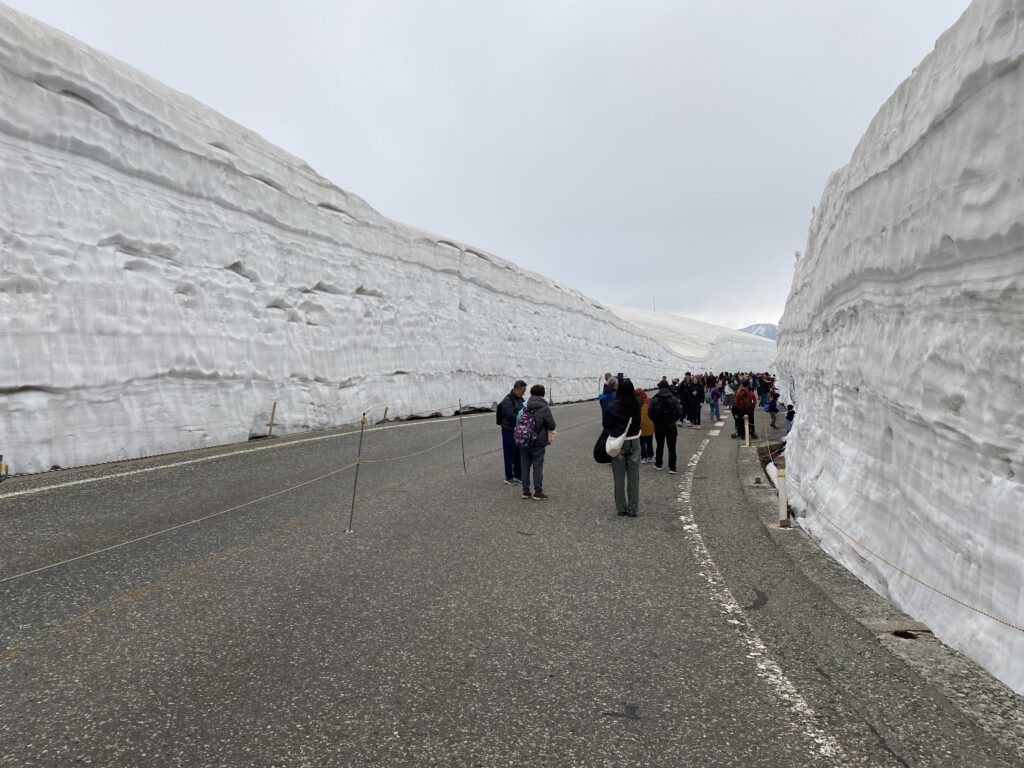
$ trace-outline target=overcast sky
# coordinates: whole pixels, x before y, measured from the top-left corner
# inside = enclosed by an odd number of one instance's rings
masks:
[[[184,91],[309,162],[316,170],[394,219],[477,246],[609,302],[670,311],[734,327],[780,319],[791,282],[794,250],[803,250],[811,213],[831,172],[846,163],[874,113],[968,5],[968,0],[696,0],[612,2],[608,0],[179,0],[157,3],[122,0],[5,0],[12,5]]]

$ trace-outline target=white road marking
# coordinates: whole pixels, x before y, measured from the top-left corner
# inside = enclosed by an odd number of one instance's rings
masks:
[[[238,455],[291,447],[312,442],[335,439],[359,435],[359,430],[355,429],[348,432],[297,439],[285,442],[246,448],[215,455],[174,462],[157,466],[83,479],[0,494],[0,500],[19,496],[30,495],[52,490],[93,483],[108,480],[218,460]],[[427,419],[365,429],[365,433],[426,425],[434,425],[458,420],[458,416],[440,419]],[[485,413],[463,416],[466,420],[494,414]]]
[[[709,436],[718,436],[721,434],[721,430],[710,430],[708,433]]]
[[[692,492],[695,469],[711,440],[705,439],[690,459],[680,489],[679,500],[682,513],[679,518],[700,568],[699,572],[709,585],[712,597],[729,624],[735,625],[749,651],[748,658],[755,661],[758,676],[765,680],[790,711],[805,734],[816,744],[818,753],[835,761],[837,765],[851,765],[850,761],[839,742],[826,731],[820,719],[779,666],[769,655],[767,646],[748,622],[742,608],[726,584],[703,539],[693,517]]]

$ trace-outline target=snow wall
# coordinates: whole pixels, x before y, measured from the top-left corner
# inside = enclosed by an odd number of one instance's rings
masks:
[[[295,158],[194,100],[6,6],[0,5],[0,354],[0,450],[15,472],[32,472],[237,441],[264,434],[274,400],[279,434],[354,422],[369,407],[374,417],[429,412],[453,413],[458,402],[488,404],[500,399],[517,377],[546,384],[556,400],[595,395],[602,371],[624,371],[644,383],[689,364],[584,295],[481,251],[390,221]]]
[[[797,402],[798,415],[787,449],[789,477],[808,513],[803,524],[845,565],[956,648],[965,652],[1021,694],[1024,689],[1024,228],[1024,1],[980,0],[972,5],[876,115],[847,165],[831,177],[814,216],[780,327],[778,373]],[[930,585],[924,587],[892,566]],[[967,609],[936,589],[976,609]]]

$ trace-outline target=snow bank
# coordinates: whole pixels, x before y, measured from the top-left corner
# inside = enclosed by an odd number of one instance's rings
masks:
[[[1024,69],[1024,1],[977,0],[885,104],[858,145],[849,164],[832,176],[816,211],[780,328],[779,370],[799,408],[787,453],[789,477],[810,508],[804,524],[847,566],[946,641],[974,658],[1019,693],[1024,693],[1024,359]],[[924,587],[883,562],[881,557],[934,588]],[[854,545],[839,528],[881,556]],[[967,609],[938,591],[971,605]]]
[[[277,434],[354,422],[365,408],[398,416],[424,411],[453,412],[458,401],[488,403],[501,398],[517,376],[546,383],[557,399],[595,394],[600,372],[622,370],[645,382],[686,365],[656,342],[583,295],[479,250],[392,222],[297,159],[194,100],[54,30],[0,4],[0,413],[0,450],[16,472],[30,472],[230,442],[265,433],[272,402],[277,401]]]
[[[673,314],[619,306],[610,306],[611,311],[657,340],[671,352],[686,362],[686,369],[692,371],[764,371],[773,370],[776,347],[775,342],[745,333]],[[681,373],[674,368],[665,372],[671,379]]]

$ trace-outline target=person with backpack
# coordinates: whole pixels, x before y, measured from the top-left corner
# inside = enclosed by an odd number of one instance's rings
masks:
[[[512,389],[499,404],[496,416],[497,422],[501,427],[505,477],[504,483],[510,485],[518,485],[521,481],[521,459],[520,450],[514,442],[514,433],[517,415],[524,405],[524,397],[527,385],[524,380],[517,380],[514,384]]]
[[[543,469],[546,447],[557,437],[556,426],[550,407],[544,396],[546,391],[544,385],[536,384],[530,388],[531,397],[520,412],[514,432],[514,440],[521,452],[523,499],[545,500],[549,497],[543,491]],[[531,470],[532,470],[534,491],[530,491]]]
[[[710,417],[713,422],[718,422],[721,418],[720,408],[723,395],[720,384],[715,382],[708,394],[708,399],[710,410]]]
[[[639,497],[639,482],[641,415],[641,402],[630,379],[626,378],[619,385],[616,398],[605,411],[602,421],[603,426],[608,432],[608,437],[618,437],[625,434],[626,438],[620,451],[612,460],[614,483],[614,496],[618,515],[636,517],[638,513]]]
[[[745,383],[741,383],[735,397],[735,403],[733,410],[736,428],[736,433],[731,437],[743,439],[745,434],[744,427],[744,417],[749,417],[750,429],[750,435],[752,439],[757,439],[754,416],[757,405],[757,398],[753,391]]]
[[[665,444],[668,443],[668,465],[670,475],[677,472],[677,460],[676,445],[678,433],[677,422],[682,416],[682,406],[667,383],[661,382],[658,386],[658,392],[651,399],[648,409],[648,415],[654,426],[654,434],[657,447],[654,461],[656,470],[662,470]]]

